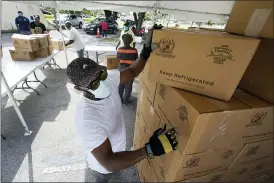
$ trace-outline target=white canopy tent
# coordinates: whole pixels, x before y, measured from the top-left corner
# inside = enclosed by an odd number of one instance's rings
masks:
[[[172,14],[178,20],[185,20],[194,21],[205,22],[209,21],[219,23],[226,23],[227,18],[231,11],[235,1],[60,1],[56,1],[58,5],[59,9],[72,10],[76,10],[80,11],[84,8],[91,10],[96,10],[100,9],[105,10],[109,10],[121,12],[128,12],[132,11],[141,12],[146,12],[150,11],[154,8],[158,9],[165,13]],[[42,5],[46,7],[55,7],[55,1],[15,1],[28,4]]]

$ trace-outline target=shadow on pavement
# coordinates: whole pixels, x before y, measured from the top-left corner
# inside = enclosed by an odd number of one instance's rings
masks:
[[[2,152],[1,161],[1,182],[12,182],[25,158],[28,158],[28,166],[29,182],[34,181],[32,159],[35,158],[32,153],[32,144],[44,122],[49,122],[53,123],[61,111],[66,110],[70,102],[71,98],[66,85],[67,83],[66,70],[45,70],[44,73],[46,77],[43,81],[49,88],[45,88],[41,83],[36,89],[40,92],[40,96],[33,92],[28,96],[24,100],[19,107],[28,125],[30,130],[34,130],[31,136],[24,137],[23,135],[24,131],[12,105],[2,109],[2,117],[1,115],[2,123],[2,133],[7,139],[1,141],[1,154]]]

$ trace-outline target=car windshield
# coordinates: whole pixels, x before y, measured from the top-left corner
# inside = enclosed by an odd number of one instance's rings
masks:
[[[60,20],[65,20],[69,19],[69,15],[65,14],[61,14],[60,16]]]

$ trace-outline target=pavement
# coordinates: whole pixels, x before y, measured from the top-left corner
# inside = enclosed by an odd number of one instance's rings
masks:
[[[32,85],[40,94],[39,96],[34,92],[30,91],[16,90],[14,95],[16,99],[21,101],[19,107],[29,127],[33,132],[31,136],[24,137],[24,131],[12,105],[9,99],[6,104],[2,104],[1,127],[1,132],[6,138],[6,140],[1,140],[1,182],[93,182],[94,178],[87,167],[86,156],[80,139],[75,132],[74,126],[75,106],[79,98],[79,93],[74,90],[72,84],[69,83],[66,74],[66,64],[65,55],[63,52],[56,55],[55,59],[62,69],[48,68],[44,70],[37,70],[37,77],[47,85],[47,89],[42,85],[37,83]],[[138,79],[135,79],[132,96],[133,103],[127,106],[123,106],[123,111],[126,125],[127,143],[127,151],[132,147],[134,130],[135,116],[137,101]],[[110,182],[139,182],[139,180],[135,166],[133,166],[113,175]],[[81,32],[83,39],[87,44],[102,45],[116,45],[116,42],[107,42]],[[2,33],[2,46],[11,46],[12,44],[10,37],[12,34],[6,33]],[[72,61],[77,56],[75,52],[67,51],[69,60]],[[117,39],[118,35],[111,35],[110,38]],[[101,64],[104,57],[102,54],[99,58]],[[95,54],[89,53],[90,57],[95,59]]]

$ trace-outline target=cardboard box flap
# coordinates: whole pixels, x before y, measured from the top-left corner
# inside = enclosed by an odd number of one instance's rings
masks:
[[[251,107],[238,100],[235,98],[231,98],[230,100],[226,102],[219,100],[215,100],[216,104],[221,105],[219,106],[223,107],[224,110],[232,111],[236,110],[240,110],[251,109]]]
[[[206,113],[223,111],[223,108],[217,103],[215,99],[214,99],[197,94],[183,90],[177,89],[175,89],[177,93],[183,97],[198,113]]]
[[[13,34],[11,38],[16,39],[32,40],[38,39],[29,35],[14,34]]]
[[[234,97],[241,101],[247,105],[253,108],[260,108],[269,107],[273,107],[273,105],[263,100],[248,93],[243,91],[244,90],[238,89],[237,89],[234,94]]]

